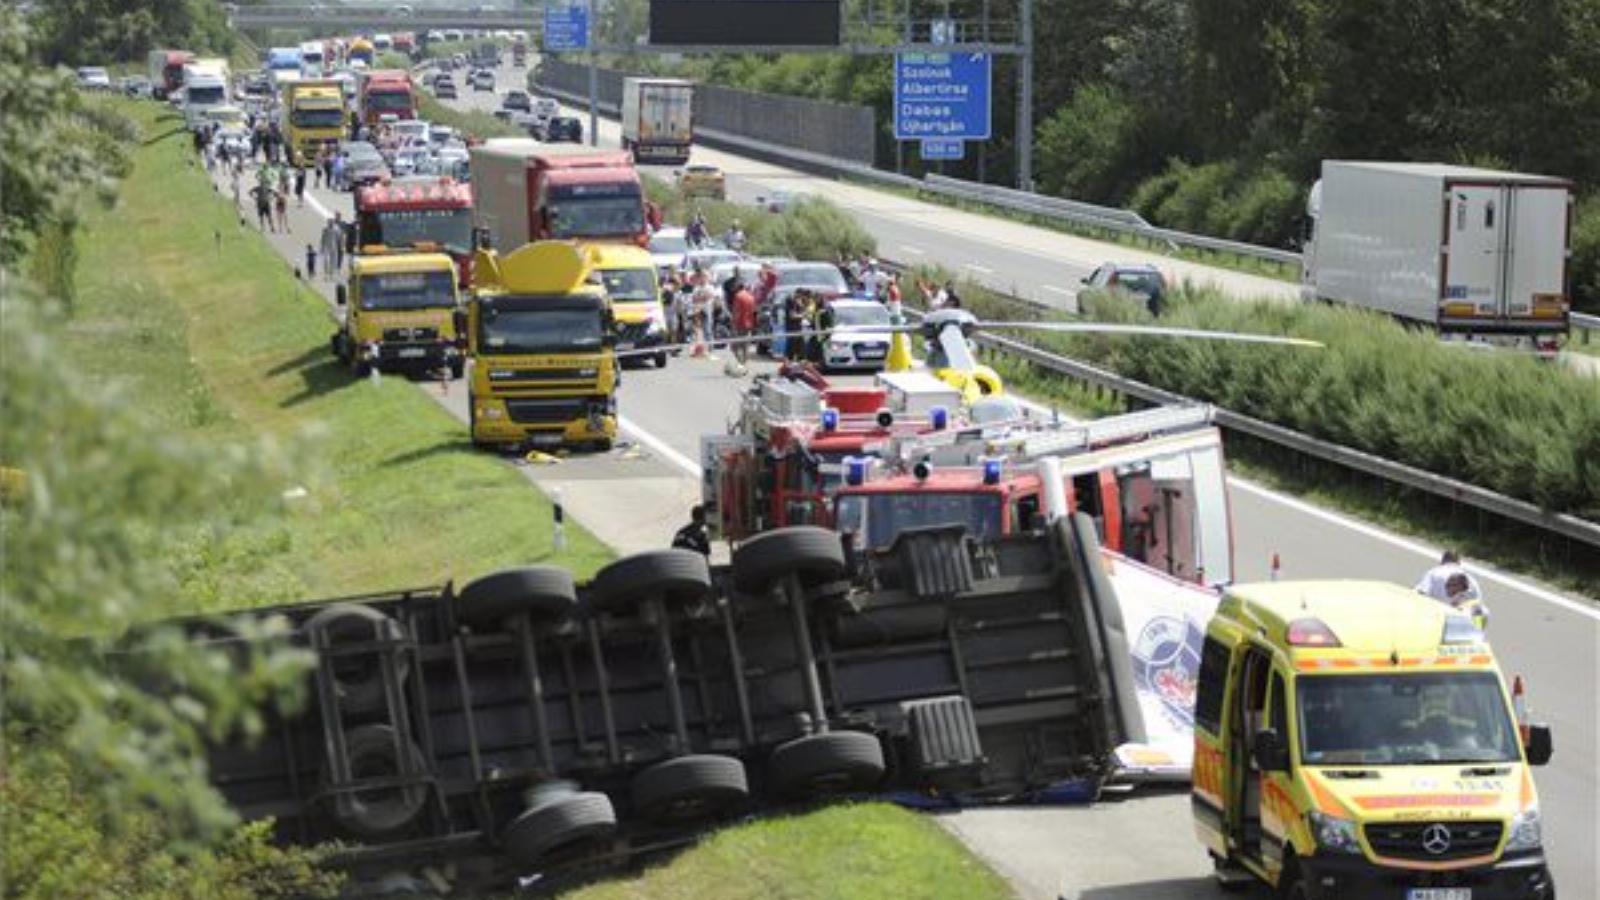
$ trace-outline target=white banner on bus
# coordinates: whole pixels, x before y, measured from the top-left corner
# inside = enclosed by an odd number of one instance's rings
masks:
[[[1194,709],[1204,631],[1218,604],[1219,594],[1203,586],[1178,581],[1153,569],[1111,553],[1105,553],[1109,577],[1118,598],[1131,651],[1133,677],[1146,731],[1146,743],[1124,745],[1116,750],[1119,778],[1125,780],[1189,780],[1192,766]]]

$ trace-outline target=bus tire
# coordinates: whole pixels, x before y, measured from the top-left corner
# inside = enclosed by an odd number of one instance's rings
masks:
[[[507,853],[515,863],[532,866],[553,851],[576,843],[608,837],[618,827],[615,813],[607,794],[595,792],[573,792],[528,809],[514,819],[503,829],[501,837]]]
[[[388,616],[364,605],[341,603],[326,607],[307,620],[301,628],[309,635],[322,631],[329,648],[344,643],[364,643],[379,639],[400,640],[404,634],[400,624]],[[382,672],[381,653],[395,651],[378,651],[370,654],[343,656],[332,664],[335,689],[341,711],[349,713],[362,713],[382,708],[386,702]],[[410,668],[404,654],[395,653],[396,677],[403,684]]]
[[[715,816],[744,801],[750,792],[743,762],[733,757],[721,755],[692,755],[666,760],[641,771],[632,779],[631,794],[634,809],[644,818],[653,822],[686,822]]]
[[[775,747],[769,761],[769,768],[777,793],[787,797],[805,797],[870,789],[880,781],[886,770],[882,746],[877,736],[857,731],[837,731],[804,736]]]
[[[790,574],[798,574],[804,584],[810,585],[837,580],[844,576],[846,569],[843,547],[838,533],[815,526],[791,526],[756,535],[742,543],[733,553],[732,562],[736,588],[746,592],[759,592],[766,589],[777,579]]]
[[[427,789],[419,785],[352,792],[339,795],[335,801],[334,816],[341,826],[352,833],[367,837],[379,837],[396,833],[411,825],[422,812],[427,798]],[[346,748],[353,779],[398,776],[402,770],[396,749],[394,728],[385,724],[369,724],[353,730],[346,735]],[[425,767],[421,752],[414,743],[408,741],[402,752],[409,754],[412,771],[423,774]]]
[[[621,612],[633,609],[643,600],[654,597],[672,605],[692,603],[705,597],[711,589],[711,576],[706,558],[697,552],[683,549],[668,549],[637,554],[623,558],[601,569],[590,583],[591,605],[604,611]]]

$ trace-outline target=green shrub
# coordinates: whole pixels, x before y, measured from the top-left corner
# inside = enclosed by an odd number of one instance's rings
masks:
[[[1129,167],[1128,145],[1136,120],[1133,108],[1118,90],[1106,85],[1088,85],[1077,90],[1069,103],[1057,109],[1037,130],[1037,165],[1039,188],[1045,192],[1091,202],[1117,202],[1122,194]]]
[[[699,198],[684,198],[671,184],[647,175],[643,177],[647,198],[661,207],[664,222],[684,225],[697,212],[705,217],[708,230],[713,236],[723,234],[736,219],[747,234],[747,251],[757,255],[782,255],[799,259],[832,260],[841,256],[856,256],[875,252],[876,240],[850,216],[825,198],[806,197],[791,205],[785,212],[777,214],[736,204]]]
[[[1285,246],[1294,236],[1304,197],[1303,189],[1281,171],[1270,166],[1255,168],[1233,161],[1192,165],[1181,160],[1172,160],[1165,171],[1142,182],[1132,195],[1131,206],[1151,221],[1164,227],[1213,235],[1256,244]]]

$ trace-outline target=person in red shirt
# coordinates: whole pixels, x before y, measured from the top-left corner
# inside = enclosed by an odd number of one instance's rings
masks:
[[[731,315],[735,338],[746,338],[753,334],[756,328],[757,310],[757,303],[753,293],[741,281],[736,282],[731,302]],[[743,341],[735,341],[732,345],[732,352],[741,365],[745,364],[748,358],[749,344]]]

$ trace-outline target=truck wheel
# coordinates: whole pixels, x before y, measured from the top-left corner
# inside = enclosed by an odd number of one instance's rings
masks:
[[[575,792],[528,809],[506,826],[501,835],[507,853],[515,863],[532,866],[552,851],[579,842],[604,838],[616,830],[617,821],[611,802],[605,794],[596,792]]]
[[[341,333],[335,332],[330,338],[330,351],[334,357],[338,359],[342,362],[344,361],[344,355],[342,347]]]
[[[791,798],[868,789],[876,785],[886,770],[881,744],[875,736],[858,731],[837,731],[801,737],[778,746],[771,755],[769,768],[778,793]]]
[[[668,354],[664,351],[657,353],[654,359],[655,367],[658,369],[666,369],[668,362]]]
[[[307,635],[323,632],[329,647],[350,644],[368,643],[378,639],[398,640],[405,636],[399,622],[367,606],[341,603],[330,606],[316,613],[301,626]],[[336,692],[341,710],[348,713],[360,713],[382,708],[386,703],[381,666],[381,650],[370,653],[344,655],[335,658],[332,665]],[[397,677],[403,682],[408,672],[408,662],[403,655],[396,654]]]
[[[637,774],[632,781],[631,793],[634,809],[647,820],[654,822],[683,822],[714,816],[745,800],[750,792],[743,763],[736,758],[720,755],[691,755],[663,761]]]
[[[370,362],[353,353],[350,356],[350,364],[352,375],[357,379],[362,379],[368,377],[371,372],[372,366]]]
[[[348,831],[367,837],[381,837],[402,830],[413,822],[423,810],[427,796],[426,787],[419,786],[389,787],[341,794],[335,802],[334,815],[339,824]],[[370,724],[353,730],[346,735],[346,749],[353,779],[396,777],[403,771],[396,752],[396,734],[390,725]],[[421,751],[408,741],[402,751],[408,754],[412,772],[423,773],[425,768]]]
[[[691,550],[671,549],[636,554],[614,562],[598,572],[590,585],[590,602],[598,609],[615,612],[631,610],[646,598],[658,597],[670,604],[691,603],[703,598],[710,590],[711,584],[708,564],[705,557]]]
[[[570,614],[576,604],[576,590],[571,572],[551,566],[531,566],[503,570],[474,580],[461,589],[457,597],[456,615],[475,629],[495,630],[511,616],[527,614],[538,620],[555,620]]]
[[[793,526],[759,534],[740,545],[734,552],[732,560],[736,588],[746,592],[760,592],[778,578],[793,573],[798,574],[804,583],[813,584],[840,579],[846,571],[841,537],[838,533],[815,526]]]
[[[459,358],[449,363],[449,368],[452,380],[461,380],[464,376],[466,362],[464,358]]]

